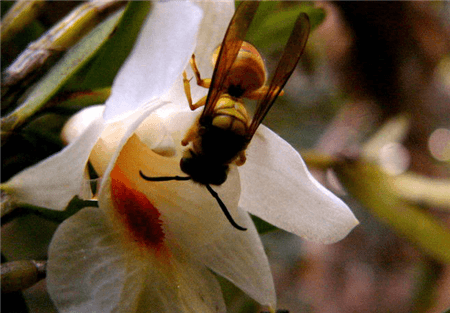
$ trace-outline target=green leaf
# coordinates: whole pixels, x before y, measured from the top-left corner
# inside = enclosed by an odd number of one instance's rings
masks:
[[[75,113],[81,109],[89,106],[103,103],[107,100],[111,93],[111,88],[102,88],[100,89],[88,90],[60,92],[57,96],[53,97],[48,104],[52,108],[48,111],[65,112],[71,115]]]
[[[428,255],[443,263],[450,263],[450,230],[440,221],[419,207],[405,201],[396,193],[392,185],[393,178],[381,171],[379,167],[373,164],[360,161],[350,161],[342,163],[334,168],[340,180],[349,193],[368,209],[379,219],[390,226],[395,231],[400,235],[406,238]]]
[[[283,48],[291,32],[298,15],[303,12],[308,14],[311,24],[311,31],[315,29],[325,18],[325,14],[323,9],[316,8],[307,2],[293,5],[280,9],[278,7],[280,2],[270,1],[261,4],[249,30],[249,39],[256,47],[264,49],[270,49],[274,50]]]
[[[306,164],[310,167],[322,170],[326,170],[337,164],[339,160],[335,157],[331,155],[325,154],[313,149],[309,150],[307,150],[301,151],[301,155]]]
[[[36,113],[42,110],[47,101],[61,89],[71,76],[92,58],[102,45],[109,37],[114,28],[117,24],[122,12],[121,10],[106,21],[102,23],[84,38],[61,59],[33,88],[23,103],[14,111],[9,115],[2,119],[2,142],[18,127],[24,124]]]
[[[114,79],[117,73],[130,52],[140,31],[141,27],[147,16],[153,3],[149,1],[131,1],[127,6],[125,11],[120,20],[112,36],[108,41],[98,52],[95,58],[80,71],[67,85],[66,89],[71,90],[89,90],[102,88],[111,86]]]
[[[94,200],[85,200],[78,198],[76,195],[69,203],[64,211],[57,211],[50,209],[29,205],[24,204],[19,206],[15,206],[12,210],[6,212],[2,211],[2,224],[5,224],[17,217],[22,215],[33,214],[41,217],[47,220],[52,221],[56,223],[61,223],[78,212],[82,209],[86,207],[98,207],[98,201]]]
[[[406,173],[396,176],[393,180],[393,187],[397,193],[405,199],[418,203],[430,206],[437,209],[438,208],[444,211],[450,212],[450,179],[440,179],[427,177],[412,173]]]
[[[259,234],[263,234],[277,230],[278,230],[278,228],[254,215],[251,215],[251,217]]]
[[[64,211],[57,211],[49,209],[36,207],[29,207],[31,212],[49,220],[56,221],[54,222],[60,223],[75,214],[82,209],[86,207],[98,207],[98,202],[95,200],[84,200],[77,197],[74,197],[69,203],[67,207]]]

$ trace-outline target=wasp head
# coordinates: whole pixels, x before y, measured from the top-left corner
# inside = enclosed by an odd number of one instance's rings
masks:
[[[221,185],[226,181],[229,168],[227,164],[212,162],[213,160],[194,154],[191,150],[187,150],[183,156],[180,161],[180,167],[182,171],[188,175],[195,181],[202,184]]]

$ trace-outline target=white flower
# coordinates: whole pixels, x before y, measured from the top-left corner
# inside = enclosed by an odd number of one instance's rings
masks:
[[[72,197],[81,193],[88,158],[102,178],[98,199],[99,208],[85,208],[60,225],[50,245],[47,284],[51,298],[61,312],[148,312],[224,312],[225,307],[218,283],[208,268],[231,281],[260,303],[275,306],[276,298],[268,261],[253,223],[246,211],[256,215],[276,226],[308,239],[328,243],[340,240],[357,224],[357,220],[343,202],[319,184],[309,173],[299,154],[287,143],[267,128],[261,125],[247,150],[247,162],[240,167],[231,166],[227,181],[215,189],[238,224],[249,229],[243,232],[232,227],[205,186],[188,181],[148,182],[140,178],[139,171],[150,177],[183,175],[179,167],[182,137],[201,110],[190,112],[184,93],[181,76],[194,49],[203,77],[211,76],[210,54],[221,41],[234,9],[232,2],[167,2],[156,3],[130,56],[115,79],[111,96],[102,119],[103,106],[90,108],[75,117],[84,119],[87,113],[92,121],[71,144],[59,153],[20,173],[6,183],[7,190],[16,201],[63,211]],[[193,85],[193,100],[205,94],[205,89]]]

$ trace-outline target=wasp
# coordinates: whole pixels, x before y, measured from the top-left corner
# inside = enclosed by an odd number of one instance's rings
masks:
[[[181,143],[184,146],[189,146],[185,151],[180,161],[180,168],[188,177],[149,177],[140,172],[144,179],[152,181],[175,180],[192,180],[206,186],[210,193],[215,197],[231,224],[238,229],[246,230],[235,223],[225,206],[210,185],[222,185],[226,180],[230,164],[243,165],[246,160],[245,151],[260,124],[272,106],[276,98],[282,93],[282,89],[293,72],[304,50],[310,31],[310,24],[308,16],[303,12],[299,15],[270,83],[266,86],[267,72],[263,59],[255,47],[244,40],[246,34],[259,5],[256,1],[244,1],[237,9],[230,22],[222,43],[216,50],[213,56],[215,63],[212,79],[202,79],[196,64],[195,55],[191,58],[190,63],[198,85],[209,89],[208,94],[197,102],[193,104],[190,94],[190,84],[185,71],[183,77],[185,91],[191,111],[203,107],[203,111],[187,132]],[[253,118],[250,118],[243,101],[244,98],[258,100]]]

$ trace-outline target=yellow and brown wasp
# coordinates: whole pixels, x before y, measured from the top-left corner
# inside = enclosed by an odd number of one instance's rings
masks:
[[[181,170],[189,176],[185,177],[149,177],[141,173],[142,178],[151,181],[184,180],[192,180],[204,185],[216,199],[232,225],[238,229],[246,230],[235,223],[222,201],[209,185],[222,185],[226,180],[230,164],[234,163],[239,166],[244,164],[246,159],[245,151],[256,131],[294,70],[304,49],[309,35],[310,25],[308,16],[303,12],[299,15],[269,85],[265,85],[266,81],[266,69],[262,58],[258,51],[250,43],[243,41],[259,5],[255,0],[241,3],[231,20],[222,43],[214,55],[215,63],[214,71],[211,79],[201,79],[195,60],[193,55],[190,63],[198,85],[209,89],[207,96],[193,104],[190,95],[190,85],[185,72],[183,73],[185,90],[191,110],[204,106],[203,112],[187,132],[182,142],[183,147],[192,144],[186,149],[180,162]],[[242,100],[244,98],[257,100],[256,110],[252,119],[249,115]]]

